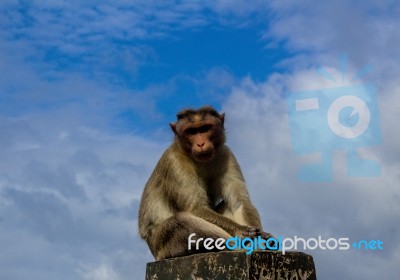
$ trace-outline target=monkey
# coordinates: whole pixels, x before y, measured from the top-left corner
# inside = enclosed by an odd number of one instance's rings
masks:
[[[226,239],[236,236],[243,238],[260,236],[266,240],[273,235],[263,232],[259,215],[256,209],[251,202],[241,169],[233,153],[225,143],[226,139],[224,124],[225,114],[220,114],[212,107],[207,105],[197,109],[185,109],[177,113],[177,121],[169,124],[175,136],[172,143],[162,155],[146,184],[141,199],[138,222],[140,237],[146,241],[151,252],[156,260],[182,256],[202,252],[201,248],[188,250],[188,236],[195,232],[197,238],[222,238]]]

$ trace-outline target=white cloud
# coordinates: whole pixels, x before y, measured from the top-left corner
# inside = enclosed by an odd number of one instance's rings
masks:
[[[84,280],[116,280],[121,279],[118,275],[114,270],[110,264],[104,262],[96,267],[92,268],[88,268],[84,269],[84,272],[82,272]]]
[[[143,255],[148,261],[152,259],[142,241],[137,237],[137,212],[142,189],[146,180],[146,174],[150,173],[165,145],[160,145],[139,137],[107,135],[102,131],[68,124],[68,116],[64,116],[64,120],[58,117],[55,123],[48,116],[30,115],[30,119],[20,120],[2,119],[4,133],[0,138],[7,144],[3,146],[0,168],[0,242],[2,249],[1,267],[11,262],[14,268],[1,269],[1,277],[17,279],[28,272],[38,279],[79,279],[79,267],[83,264],[92,264],[98,260],[101,264],[87,267],[81,279],[115,279],[121,272],[123,280],[128,275],[144,273]],[[32,149],[14,149],[20,143],[35,143],[36,147]],[[113,265],[104,264],[97,258],[102,255],[110,256]],[[20,265],[25,266],[21,272],[14,267]],[[62,127],[56,124],[64,121]],[[49,260],[45,266],[42,260]]]
[[[378,78],[383,81],[389,76],[399,72],[398,60],[396,55],[398,52],[396,47],[400,39],[400,32],[394,27],[398,25],[398,17],[400,13],[399,5],[391,1],[339,1],[333,2],[309,0],[296,3],[290,3],[286,1],[271,1],[271,7],[275,16],[265,36],[273,42],[280,42],[286,47],[295,52],[302,51],[306,54],[308,61],[314,63],[323,61],[331,65],[336,61],[336,54],[346,52],[356,68],[360,68],[365,64],[372,63],[375,73],[386,74]]]

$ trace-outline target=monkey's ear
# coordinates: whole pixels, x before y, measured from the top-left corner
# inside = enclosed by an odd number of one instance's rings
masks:
[[[170,126],[175,135],[177,135],[176,124],[177,123],[170,123]]]
[[[224,127],[225,113],[222,113],[222,115],[221,113],[219,117],[221,121],[221,125],[224,129]]]

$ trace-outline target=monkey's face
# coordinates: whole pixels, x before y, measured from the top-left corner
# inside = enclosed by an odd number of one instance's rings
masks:
[[[216,133],[216,128],[211,124],[206,124],[196,127],[191,127],[187,128],[184,132],[184,136],[186,140],[188,148],[190,147],[190,151],[192,156],[195,161],[204,163],[210,161],[214,157],[216,150],[215,143],[213,141],[215,137],[214,136]]]
[[[179,120],[175,127],[174,131],[178,138],[182,147],[191,158],[197,162],[202,163],[207,163],[213,159],[221,146],[224,142],[225,137],[222,119],[217,117],[208,115],[201,117],[196,115],[189,119]]]

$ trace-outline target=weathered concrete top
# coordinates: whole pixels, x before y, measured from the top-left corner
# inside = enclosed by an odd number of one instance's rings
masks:
[[[190,280],[194,279],[199,280],[217,279],[252,280],[316,280],[316,272],[312,256],[299,252],[285,252],[285,256],[281,252],[269,251],[256,251],[249,255],[244,252],[236,251],[222,251],[224,252],[198,254],[184,257],[168,259],[147,264],[146,275],[146,280]]]

